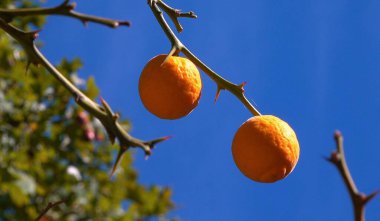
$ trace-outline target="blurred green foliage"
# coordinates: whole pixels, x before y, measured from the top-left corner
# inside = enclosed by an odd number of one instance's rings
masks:
[[[150,186],[144,186],[138,182],[138,173],[132,166],[133,153],[129,152],[125,155],[121,165],[114,178],[110,179],[109,173],[117,147],[110,145],[101,124],[90,116],[75,104],[70,94],[44,69],[32,66],[26,71],[27,60],[17,43],[0,30],[0,217],[0,221],[11,220],[34,220],[49,202],[54,202],[64,199],[65,203],[49,211],[45,220],[93,220],[97,221],[118,220],[166,220],[167,213],[174,207],[171,198],[171,190],[154,185]],[[91,98],[96,98],[99,92],[94,79],[90,78],[86,81],[79,78],[76,72],[82,65],[79,59],[70,60],[63,60],[58,66],[59,70],[79,87]],[[27,31],[32,27],[41,28],[44,22],[44,17],[29,17],[13,20],[12,24]],[[30,1],[20,0],[1,0],[0,8],[29,7],[33,5]],[[124,126],[128,127],[127,120]]]

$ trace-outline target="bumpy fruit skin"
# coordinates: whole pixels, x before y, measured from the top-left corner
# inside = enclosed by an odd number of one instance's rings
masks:
[[[232,145],[232,152],[234,160],[237,166],[244,175],[253,180],[258,182],[269,183],[275,182],[284,178],[290,173],[291,173],[298,161],[300,152],[299,145],[296,135],[292,128],[284,121],[272,115],[264,115],[250,118],[244,123],[240,127],[236,133]]]
[[[158,117],[164,119],[177,119],[188,115],[198,104],[201,94],[202,84],[199,72],[195,65],[189,60],[185,58],[176,56],[170,56],[167,61],[163,63],[167,55],[158,55],[150,60],[144,68],[139,79],[139,94],[142,102],[147,110]]]

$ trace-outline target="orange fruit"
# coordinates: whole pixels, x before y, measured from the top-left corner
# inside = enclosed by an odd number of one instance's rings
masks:
[[[147,110],[158,117],[164,119],[177,119],[188,115],[198,104],[201,94],[202,84],[199,72],[196,66],[191,61],[186,58],[177,56],[170,56],[165,62],[166,55],[158,55],[150,60],[143,69],[139,81],[139,94],[142,102]]]
[[[253,180],[259,182],[270,183],[275,182],[284,178],[290,173],[291,173],[298,161],[300,151],[298,141],[295,133],[291,127],[284,121],[272,115],[262,115],[253,117],[244,122],[237,131],[232,142],[232,152],[235,163],[239,169],[244,175]]]

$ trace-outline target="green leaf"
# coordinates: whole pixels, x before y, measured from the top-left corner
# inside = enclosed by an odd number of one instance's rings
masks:
[[[89,98],[94,99],[99,95],[99,90],[96,85],[95,82],[94,76],[93,78],[92,76],[90,77],[89,78],[87,82],[87,87],[86,94]]]
[[[10,184],[8,188],[9,194],[12,201],[15,205],[15,206],[20,207],[26,205],[29,201],[28,196],[24,194],[22,190],[17,186],[16,185]]]

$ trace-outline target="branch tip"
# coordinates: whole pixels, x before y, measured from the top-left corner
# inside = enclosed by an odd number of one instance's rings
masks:
[[[189,14],[190,17],[193,18],[197,18],[197,15],[192,11],[190,11]]]
[[[130,27],[131,26],[131,22],[129,21],[118,21],[118,24],[121,26],[126,26]]]
[[[334,139],[339,139],[343,136],[342,135],[341,131],[337,130],[334,132]]]

